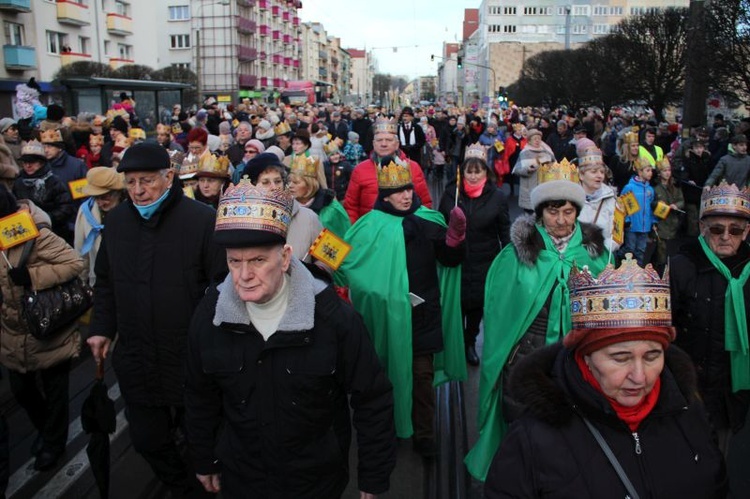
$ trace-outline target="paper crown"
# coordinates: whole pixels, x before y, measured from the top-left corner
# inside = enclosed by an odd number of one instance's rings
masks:
[[[124,109],[121,108],[117,109],[109,109],[106,114],[106,121],[107,125],[111,125],[115,117],[119,116],[124,119],[129,120],[129,113]]]
[[[623,138],[624,143],[627,144],[639,143],[639,129],[637,126],[633,126],[630,131],[625,134]]]
[[[31,140],[25,144],[22,148],[21,153],[21,157],[28,156],[36,156],[47,159],[46,158],[43,146],[39,141],[35,140]]]
[[[178,122],[172,123],[171,130],[174,135],[181,134],[183,131],[181,124]]]
[[[104,138],[103,135],[97,134],[91,134],[89,137],[89,145],[92,146],[102,146],[104,142]]]
[[[656,162],[656,167],[658,170],[662,170],[668,168],[672,169],[671,168],[671,164],[668,157],[664,156],[661,160]]]
[[[179,172],[183,163],[185,159],[185,153],[177,150],[167,150],[170,157],[170,162],[171,166],[175,171]]]
[[[466,151],[465,155],[465,159],[474,158],[482,159],[486,161],[486,148],[478,143],[476,143],[469,146]]]
[[[226,246],[249,244],[264,242],[271,242],[275,239],[283,242],[286,238],[287,230],[292,218],[293,198],[289,190],[273,189],[264,189],[256,187],[247,179],[243,179],[235,185],[230,185],[222,195],[218,205],[215,229],[217,243]]]
[[[136,141],[141,140],[145,140],[146,138],[146,134],[144,130],[140,128],[134,127],[128,131],[128,135],[131,140]]]
[[[302,155],[298,155],[291,161],[290,168],[290,174],[293,174],[311,178],[318,178],[318,170],[320,163],[319,159],[314,156],[307,156],[303,154]]]
[[[386,118],[377,118],[373,125],[373,135],[379,133],[386,133],[397,134],[397,123],[394,118],[390,120]]]
[[[290,125],[285,121],[280,121],[274,128],[274,133],[278,136],[284,135],[287,134],[292,133],[292,131]]]
[[[412,184],[412,180],[410,167],[408,163],[406,164],[392,160],[387,165],[383,166],[382,164],[378,166],[377,172],[378,188],[381,189],[397,189]]]
[[[199,162],[200,158],[195,155],[189,155],[185,157],[179,170],[179,178],[183,180],[187,180],[193,178],[197,172],[199,168]]]
[[[62,135],[59,129],[53,129],[49,130],[41,131],[41,144],[49,144],[62,143],[63,141]]]
[[[664,272],[664,278],[660,277],[650,264],[643,268],[639,267],[636,260],[632,259],[632,254],[628,253],[618,270],[610,263],[595,279],[585,266],[580,272],[575,265],[570,273],[569,282],[571,314],[573,329],[653,327],[671,327],[671,313],[669,273],[667,268]]]
[[[196,176],[199,177],[229,178],[229,170],[230,162],[227,156],[203,155],[199,161],[199,167]]]
[[[558,180],[567,180],[575,183],[579,183],[579,175],[577,167],[565,158],[560,163],[554,162],[545,163],[540,166],[537,172],[538,182],[540,184],[551,181]]]
[[[341,139],[337,137],[327,143],[324,147],[325,153],[329,156],[337,152],[340,152],[340,148],[343,143]]]
[[[602,153],[598,148],[587,148],[583,153],[578,159],[578,166],[579,170],[584,170],[589,168],[600,167],[605,167],[603,160]]]
[[[700,218],[708,216],[729,216],[750,219],[750,188],[746,187],[739,189],[735,184],[728,184],[723,180],[718,186],[713,186],[708,191],[704,190],[701,197]]]

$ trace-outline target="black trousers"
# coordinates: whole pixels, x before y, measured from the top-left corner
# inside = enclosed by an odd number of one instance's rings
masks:
[[[65,449],[68,435],[69,383],[70,359],[45,369],[23,373],[9,370],[9,380],[12,393],[19,404],[26,412],[34,427],[38,430],[44,441],[44,449],[57,454],[62,454]]]
[[[479,332],[480,326],[483,316],[483,307],[469,309],[462,306],[462,311],[464,326],[464,343],[466,347],[475,345],[477,336]]]
[[[148,462],[155,474],[172,492],[173,497],[214,497],[205,492],[195,476],[194,472],[183,457],[185,448],[184,435],[184,408],[168,406],[149,406],[133,404],[128,404],[126,399],[126,414],[129,424],[129,431],[134,449]]]
[[[434,375],[433,354],[423,354],[421,355],[414,355],[413,360],[412,372],[413,376],[413,396],[412,419],[415,440],[420,440],[433,439],[435,435],[434,425],[436,397],[433,385]]]

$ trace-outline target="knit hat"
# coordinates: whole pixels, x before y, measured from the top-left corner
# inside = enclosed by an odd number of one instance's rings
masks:
[[[10,128],[13,126],[17,126],[17,122],[11,118],[7,117],[6,118],[2,118],[0,121],[0,133],[4,133]]]
[[[265,147],[262,141],[261,141],[257,139],[250,139],[252,140],[248,140],[245,144],[245,147],[250,146],[254,147],[258,153],[262,153],[265,152]]]
[[[112,167],[92,167],[87,173],[86,177],[87,183],[83,188],[83,194],[90,196],[97,196],[105,194],[111,191],[123,190],[124,186],[124,177],[122,173],[118,173]]]
[[[539,129],[529,129],[527,133],[527,138],[529,141],[532,137],[537,136],[542,137],[543,134],[542,133]]]
[[[256,156],[247,163],[243,172],[243,174],[247,175],[252,183],[256,184],[260,175],[267,169],[271,167],[281,167],[282,169],[286,169],[285,165],[284,165],[275,154],[268,152],[264,152]]]
[[[227,121],[222,121],[219,125],[219,133],[223,135],[227,135],[231,133],[231,124]]]
[[[353,131],[349,131],[347,135],[349,141],[359,140],[359,134]]]
[[[119,115],[114,117],[110,126],[111,130],[113,128],[119,131],[124,134],[128,135],[128,123]]]
[[[214,243],[227,248],[244,248],[282,244],[286,242],[287,231],[292,218],[293,198],[288,190],[274,189],[262,189],[255,186],[246,178],[235,185],[230,185],[222,195],[218,204],[214,238]]]
[[[544,202],[551,201],[562,200],[569,201],[582,209],[585,204],[585,192],[580,184],[575,183],[568,180],[554,180],[540,184],[531,191],[531,201],[532,205],[535,209]]]
[[[170,169],[171,165],[170,157],[166,149],[160,145],[154,142],[143,142],[127,148],[116,170],[123,173],[130,172],[159,171],[157,170]]]
[[[284,151],[279,147],[275,145],[271,145],[265,152],[273,154],[275,154],[278,158],[280,162],[284,162],[283,161],[285,157]]]

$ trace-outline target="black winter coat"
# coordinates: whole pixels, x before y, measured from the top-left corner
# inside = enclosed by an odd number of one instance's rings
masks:
[[[329,161],[324,161],[324,169],[328,188],[334,190],[337,199],[343,202],[352,172],[354,168],[350,162],[345,159],[341,159],[338,163],[334,164]]]
[[[683,195],[686,203],[696,205],[700,204],[702,189],[713,169],[710,156],[706,151],[702,156],[698,156],[689,150],[687,157],[682,161],[678,171],[675,172],[675,178],[679,180],[683,191]],[[688,181],[693,181],[696,185],[687,184]]]
[[[750,401],[750,391],[731,392],[730,355],[725,349],[725,333],[724,308],[727,283],[706,257],[697,241],[693,241],[682,246],[679,253],[670,261],[670,278],[673,322],[677,330],[676,344],[686,351],[695,364],[698,378],[698,386],[713,424],[718,429],[732,428],[736,431],[744,424]],[[735,257],[722,260],[729,269],[734,277],[738,277],[744,267],[750,264],[750,247],[744,242]],[[745,286],[745,308],[750,310],[750,280]]]
[[[332,287],[306,277],[312,284],[302,300],[295,291],[295,275],[310,274],[301,263],[292,263],[289,305],[277,331],[265,341],[249,320],[246,309],[233,291],[230,277],[222,286],[221,297],[216,287],[210,289],[195,313],[190,330],[186,395],[186,424],[196,472],[200,474],[231,473],[242,486],[241,490],[222,490],[226,498],[315,499],[339,498],[345,489],[349,476],[348,462],[351,437],[351,427],[347,394],[350,398],[359,451],[358,489],[378,495],[389,488],[389,476],[395,465],[396,444],[391,386],[379,362],[361,317],[350,306],[339,299]]]
[[[184,196],[178,182],[174,180],[170,193],[156,213],[148,220],[143,219],[130,201],[122,203],[109,213],[95,267],[96,278],[93,314],[89,334],[119,338],[113,353],[113,365],[126,403],[154,406],[172,405],[180,407],[183,403],[184,366],[188,327],[193,313],[213,278],[222,278],[226,272],[225,252],[212,243],[216,211],[205,205]]]
[[[13,192],[17,199],[29,199],[49,215],[52,222],[52,231],[70,243],[73,239],[73,231],[69,229],[76,217],[77,209],[67,185],[56,175],[52,172],[48,162],[33,174],[28,176],[22,168],[18,178],[14,181]]]
[[[511,426],[490,468],[485,485],[485,497],[489,499],[573,498],[582,499],[624,498],[627,492],[615,471],[580,416],[584,414],[602,434],[642,499],[692,498],[699,499],[724,498],[726,493],[726,476],[722,457],[715,443],[695,386],[695,374],[688,357],[676,347],[669,347],[666,352],[666,364],[661,376],[661,392],[656,405],[634,434],[617,416],[606,398],[584,380],[571,352],[556,344],[538,351],[522,360],[512,374],[511,384],[527,407],[525,415]]]
[[[508,206],[504,193],[488,180],[480,196],[473,199],[467,196],[462,186],[460,190],[458,206],[463,210],[467,220],[466,238],[465,240],[466,254],[462,269],[461,301],[463,310],[482,309],[484,304],[484,290],[487,273],[494,259],[503,247],[510,243],[510,224]],[[439,210],[448,222],[451,211],[455,205],[456,182],[452,181],[445,189],[439,205]]]

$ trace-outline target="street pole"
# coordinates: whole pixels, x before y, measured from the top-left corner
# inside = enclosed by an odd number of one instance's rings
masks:
[[[570,50],[570,40],[571,32],[570,34],[571,22],[571,16],[572,6],[565,6],[566,19],[565,24],[565,47],[564,45],[565,50]]]
[[[196,58],[197,80],[197,92],[198,104],[199,108],[203,101],[202,92],[202,74],[201,51],[200,28],[196,28]]]

